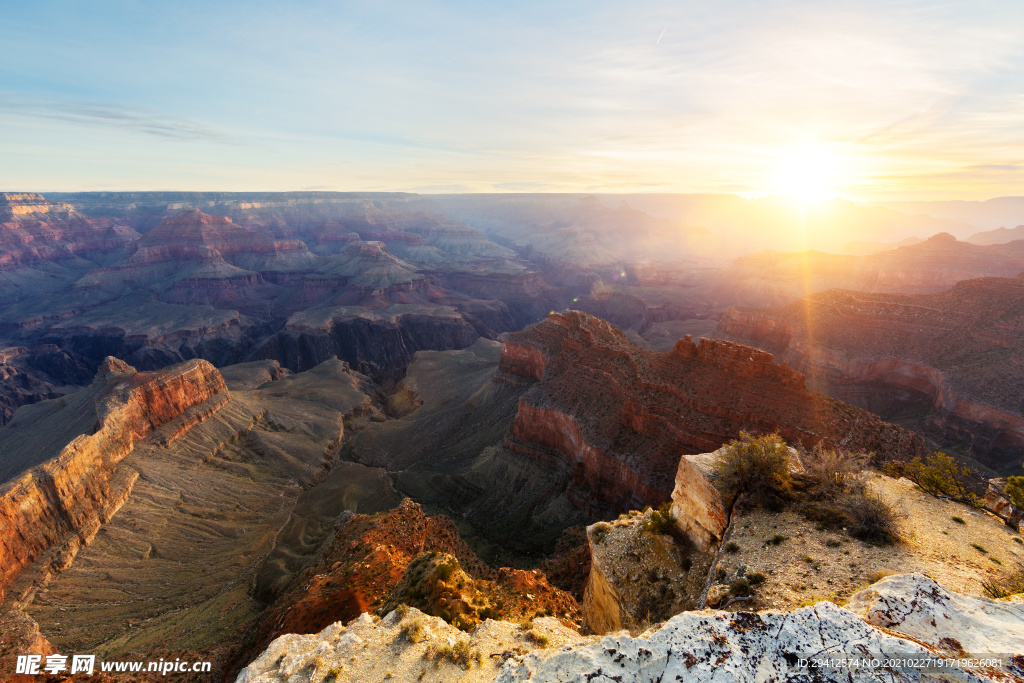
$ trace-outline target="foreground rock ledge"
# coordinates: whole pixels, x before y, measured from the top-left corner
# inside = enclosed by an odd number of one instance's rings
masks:
[[[455,681],[576,681],[583,682],[724,681],[737,682],[800,681],[1024,681],[1024,602],[1005,602],[957,596],[922,574],[890,577],[856,595],[850,603],[867,614],[870,624],[854,612],[826,602],[788,612],[735,613],[707,611],[681,613],[657,629],[634,638],[622,633],[602,637],[582,637],[550,619],[538,619],[528,627],[488,620],[466,635],[439,620],[411,609],[403,618],[396,610],[378,622],[365,614],[348,625],[334,624],[317,635],[282,635],[240,675],[235,683],[319,683],[324,680]],[[969,653],[975,657],[1000,659],[999,666],[966,669],[951,664],[931,671],[910,667],[813,668],[801,660],[850,658],[888,660],[964,657],[963,645],[983,645],[991,633],[993,647]],[[444,659],[436,664],[427,654],[433,648],[457,645],[461,640],[472,654],[469,669]],[[416,643],[403,633],[411,623],[419,623]]]

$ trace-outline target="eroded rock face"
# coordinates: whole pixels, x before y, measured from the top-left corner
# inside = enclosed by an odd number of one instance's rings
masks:
[[[708,480],[698,466],[685,457],[680,459],[672,494],[671,516],[673,520],[690,539],[699,550],[706,552],[717,546],[728,523],[727,514],[720,493]]]
[[[523,395],[505,447],[572,477],[566,495],[575,506],[598,518],[669,501],[676,482],[680,455],[712,451],[745,431],[755,433],[778,432],[786,441],[811,447],[819,443],[875,452],[882,457],[925,453],[922,438],[866,412],[808,390],[800,373],[775,361],[771,354],[732,342],[682,339],[671,352],[658,353],[636,348],[620,330],[593,316],[574,311],[550,315],[544,322],[505,337],[496,382],[533,384]],[[722,517],[703,490],[690,502],[695,538],[699,537],[698,526],[713,537]]]
[[[714,548],[709,548],[710,552],[697,548],[685,537],[652,523],[652,518],[660,513],[649,510],[644,513],[636,512],[609,523],[601,522],[588,527],[587,534],[591,557],[589,578],[584,593],[582,607],[586,624],[592,632],[602,634],[626,629],[637,633],[682,611],[702,608],[699,603],[703,587],[714,557]]]
[[[175,422],[176,427],[166,431],[165,440],[170,440],[215,412],[226,400],[226,385],[217,370],[206,361],[195,360],[157,372],[143,374],[116,358],[107,358],[94,381],[96,430],[76,437],[51,458],[0,487],[0,573],[0,589],[5,588],[24,566],[52,548],[57,548],[50,561],[55,571],[69,566],[79,548],[90,541],[102,523],[108,520],[127,498],[138,473],[117,471],[117,466],[138,440],[160,427]],[[28,427],[17,422],[0,436],[21,441],[21,431],[12,434],[11,428],[24,430]]]
[[[811,296],[798,303],[780,309],[729,308],[717,327],[721,334],[769,349],[806,375],[813,386],[833,396],[870,409],[883,416],[919,405],[927,414],[920,427],[944,439],[971,444],[976,458],[997,469],[1016,470],[1024,457],[1024,415],[1019,396],[1024,340],[1024,278],[982,278],[959,282],[949,290],[933,294],[901,295],[834,290]]]

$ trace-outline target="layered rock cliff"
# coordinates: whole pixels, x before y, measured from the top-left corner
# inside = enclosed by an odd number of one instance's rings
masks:
[[[8,586],[23,567],[49,551],[51,570],[66,569],[81,546],[88,543],[123,503],[138,475],[135,471],[118,470],[117,464],[132,450],[136,442],[154,430],[176,420],[180,425],[165,436],[169,440],[217,410],[226,398],[226,388],[220,374],[208,362],[195,360],[156,373],[140,373],[121,361],[110,357],[101,367],[87,398],[92,398],[93,406],[76,406],[91,411],[96,425],[51,455],[48,444],[37,445],[48,422],[80,422],[81,416],[60,416],[63,406],[34,406],[37,420],[16,420],[0,434],[6,459],[20,458],[22,465],[41,462],[0,487],[0,519],[5,520],[0,533],[0,591]]]
[[[831,290],[780,309],[730,308],[719,322],[718,333],[729,338],[742,340],[770,350],[806,374],[814,388],[886,416],[908,411],[924,413],[916,426],[948,442],[968,444],[973,455],[991,467],[1009,472],[1016,469],[1024,458],[1024,408],[1020,401],[1021,366],[1024,350],[1021,341],[1024,330],[1024,279],[1020,278],[984,278],[960,282],[946,291],[933,294],[907,295]]]
[[[566,495],[573,504],[597,518],[668,501],[674,485],[680,455],[712,451],[742,432],[779,433],[788,441],[810,447],[819,443],[875,452],[881,459],[925,451],[922,439],[871,414],[808,390],[802,374],[774,360],[772,354],[731,342],[702,339],[699,344],[688,338],[679,341],[672,352],[658,353],[636,348],[620,330],[597,318],[578,312],[552,314],[544,322],[505,337],[496,380],[512,384],[533,383],[519,400],[518,411],[504,446],[571,478]]]

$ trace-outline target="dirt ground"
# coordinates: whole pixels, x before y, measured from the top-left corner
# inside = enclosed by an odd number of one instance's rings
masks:
[[[1024,538],[990,514],[959,503],[937,499],[905,479],[895,480],[876,473],[865,474],[868,488],[900,512],[899,544],[874,548],[841,532],[822,531],[795,511],[772,513],[761,509],[736,515],[727,539],[740,547],[736,553],[723,553],[718,567],[725,570],[724,584],[739,575],[760,572],[766,577],[751,599],[732,603],[729,610],[785,609],[826,600],[841,604],[858,590],[876,581],[883,574],[922,572],[955,592],[973,595],[985,595],[983,583],[1024,568]],[[775,536],[785,537],[775,545],[769,541]]]

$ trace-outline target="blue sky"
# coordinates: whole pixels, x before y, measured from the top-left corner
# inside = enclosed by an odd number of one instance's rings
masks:
[[[1024,193],[1024,3],[1020,2],[575,2],[70,2],[0,0],[0,189],[9,190],[177,189],[210,190],[609,191],[762,193],[780,191],[779,168],[810,163],[805,175],[828,178],[828,190],[854,198],[981,198]]]

